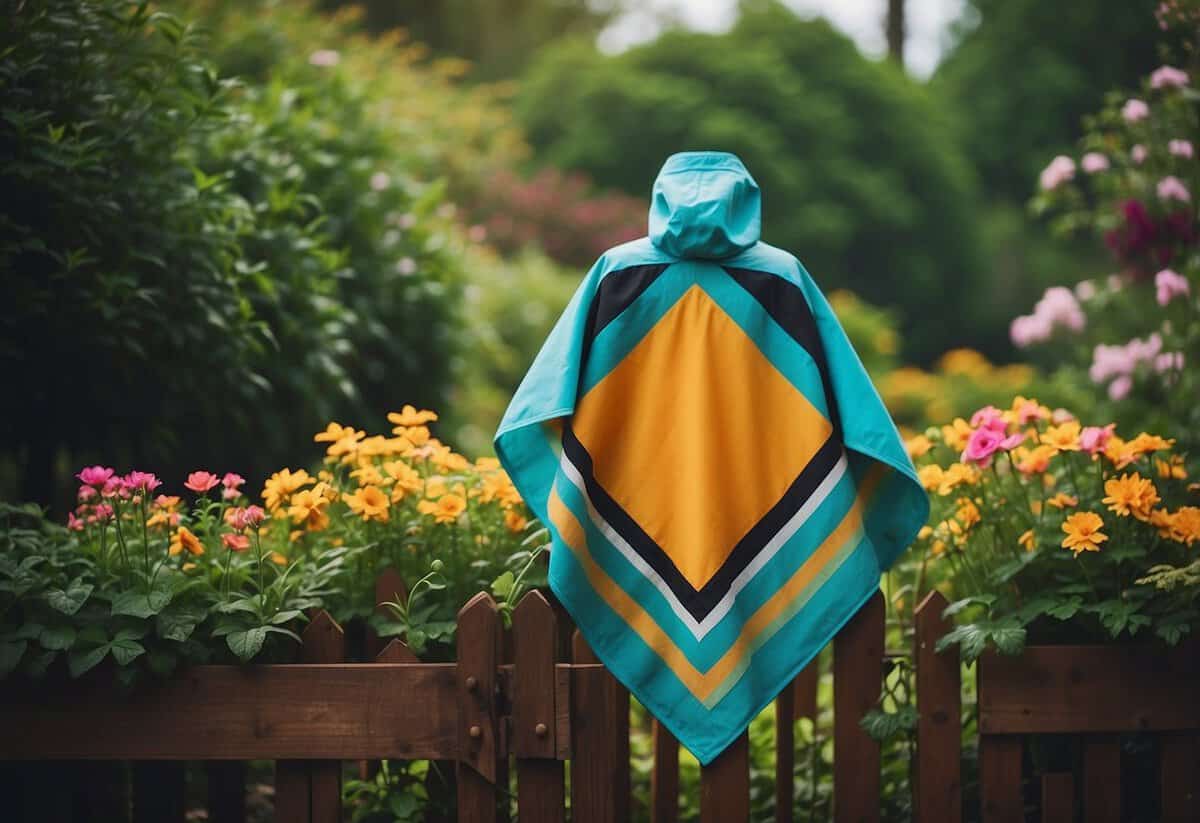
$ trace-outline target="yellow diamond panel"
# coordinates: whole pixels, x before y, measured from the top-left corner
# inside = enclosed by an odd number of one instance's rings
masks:
[[[578,402],[572,427],[593,458],[595,478],[661,548],[693,587],[700,589],[723,564],[738,541],[770,510],[832,432],[831,423],[783,376],[730,317],[699,286],[692,286],[617,366]]]

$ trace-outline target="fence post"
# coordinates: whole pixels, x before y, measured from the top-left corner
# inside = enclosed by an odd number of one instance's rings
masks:
[[[701,823],[748,823],[750,815],[749,780],[749,740],[747,731],[743,731],[730,745],[707,766],[701,768],[701,796],[700,801]]]
[[[557,759],[557,714],[555,701],[557,634],[557,621],[552,607],[539,591],[529,591],[513,612],[514,675],[512,715],[512,748],[517,760],[518,816],[523,823],[563,823],[565,808],[564,771],[562,761]]]
[[[405,581],[398,571],[393,568],[389,567],[379,573],[375,582],[374,590],[375,614],[389,619],[393,617],[389,609],[382,604],[389,601],[407,602],[408,592]],[[367,629],[366,659],[377,659],[388,643],[388,639],[379,637],[373,629]]]
[[[880,746],[860,725],[861,719],[878,701],[882,683],[885,608],[882,593],[877,591],[834,638],[834,816],[836,823],[878,823],[880,814],[881,780]]]
[[[913,657],[916,671],[917,721],[916,779],[913,789],[915,823],[959,823],[962,818],[961,773],[961,672],[957,650],[950,650],[941,654],[936,652],[936,643],[950,628],[942,613],[948,603],[939,591],[931,591],[914,611],[915,628]]]
[[[464,823],[494,823],[498,818],[496,786],[501,754],[496,707],[497,652],[500,624],[496,604],[488,594],[480,591],[459,611],[457,631],[457,686],[459,725],[459,750],[457,771],[458,819]]]
[[[679,741],[655,718],[652,725],[653,753],[653,764],[651,776],[651,823],[677,823],[679,810]]]
[[[276,780],[275,795],[276,819],[299,823],[336,823],[341,820],[341,762],[321,760],[278,760],[276,764]],[[301,634],[303,639],[297,663],[341,663],[345,656],[345,637],[341,628],[326,611],[320,610]]]
[[[793,823],[793,790],[795,757],[794,726],[796,718],[796,680],[786,685],[775,700],[775,743],[776,747],[775,784],[775,823]]]
[[[629,723],[629,694],[606,669],[575,669],[571,687],[571,760],[571,802],[573,823],[623,823],[630,818]],[[599,662],[577,629],[573,637],[573,656],[575,664],[594,664]]]
[[[1200,819],[1200,736],[1193,733],[1164,734],[1161,738],[1161,768],[1160,785],[1162,808],[1163,823],[1180,823]]]
[[[1083,750],[1084,818],[1091,823],[1119,823],[1121,818],[1120,749],[1117,737],[1105,735],[1085,738]]]
[[[1074,820],[1074,782],[1072,773],[1068,772],[1042,774],[1041,780],[1042,811],[1041,820],[1045,823],[1060,823]]]

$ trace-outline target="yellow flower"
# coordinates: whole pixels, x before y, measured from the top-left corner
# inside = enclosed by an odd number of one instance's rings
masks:
[[[1168,450],[1172,448],[1175,442],[1175,439],[1165,439],[1160,436],[1142,432],[1130,441],[1130,445],[1135,447],[1142,453],[1146,453],[1161,450]]]
[[[483,476],[479,488],[472,491],[472,496],[477,496],[482,504],[496,501],[506,508],[521,502],[520,496],[507,473],[501,469],[493,473]]]
[[[504,521],[507,528],[514,533],[521,533],[526,527],[528,522],[526,517],[518,513],[516,509],[508,509],[505,513]]]
[[[1036,399],[1017,395],[1012,402],[1010,411],[1005,417],[1007,422],[1023,425],[1039,419],[1047,419],[1052,415],[1049,408],[1041,405]]]
[[[1036,545],[1034,533],[1032,529],[1028,529],[1019,536],[1018,543],[1028,551],[1033,551]]]
[[[428,499],[435,499],[440,497],[447,493],[447,479],[439,475],[434,475],[426,479],[424,494]]]
[[[929,465],[921,466],[918,470],[918,477],[923,487],[928,491],[932,491],[938,488],[942,482],[944,473],[942,468],[934,463]]]
[[[1031,500],[1029,503],[1030,510],[1034,515],[1038,515],[1040,516],[1043,510],[1043,505],[1042,501],[1038,500]]]
[[[918,434],[904,442],[910,458],[915,460],[925,455],[932,447],[932,441],[926,436],[922,434]]]
[[[1100,516],[1092,512],[1078,512],[1069,516],[1062,524],[1062,529],[1067,536],[1062,542],[1062,547],[1071,549],[1076,556],[1085,551],[1099,551],[1099,544],[1107,540],[1107,536],[1100,531],[1104,524]]]
[[[1064,492],[1059,492],[1052,497],[1046,500],[1046,504],[1061,510],[1067,507],[1073,507],[1078,505],[1078,498],[1074,496],[1069,495]]]
[[[992,364],[978,351],[968,348],[957,348],[946,352],[938,361],[936,365],[941,372],[948,375],[960,375],[979,378],[988,374],[992,368]]]
[[[387,417],[388,421],[396,424],[397,428],[420,426],[425,423],[438,420],[438,415],[430,410],[417,410],[413,405],[405,404],[399,412],[388,412]],[[399,435],[403,432],[393,431]]]
[[[1149,521],[1151,511],[1160,498],[1152,482],[1148,479],[1142,478],[1137,472],[1130,474],[1123,474],[1118,478],[1113,478],[1106,481],[1104,487],[1107,496],[1102,500],[1110,510],[1122,516],[1134,515],[1138,520]]]
[[[191,562],[184,562],[181,567],[181,571],[186,573],[198,568],[196,564]]]
[[[942,426],[943,439],[945,443],[955,451],[960,452],[965,448],[973,430],[967,421],[958,416],[951,424]]]
[[[441,471],[450,473],[463,472],[471,467],[470,461],[462,455],[454,452],[448,448],[439,449],[433,456],[432,460],[437,468]]]
[[[335,443],[347,438],[354,440],[362,439],[365,435],[365,432],[356,430],[350,427],[346,427],[336,422],[329,422],[325,430],[314,435],[314,442],[326,442]]]
[[[1056,426],[1050,426],[1040,437],[1040,442],[1058,451],[1080,451],[1079,438],[1081,430],[1080,423],[1076,420],[1069,420]]]
[[[308,531],[316,531],[325,529],[328,525],[329,519],[325,510],[330,502],[322,487],[300,490],[293,495],[288,509],[288,514],[294,523],[298,525],[303,524]]]
[[[1172,538],[1179,542],[1185,543],[1190,546],[1200,539],[1200,507],[1192,506],[1182,506],[1174,513],[1172,519]]]
[[[373,485],[374,486],[385,485],[389,482],[385,477],[380,468],[373,463],[366,463],[361,465],[356,469],[350,472],[350,476],[355,478],[361,486]]]
[[[962,524],[963,528],[968,529],[981,521],[981,516],[978,508],[972,500],[966,497],[962,497],[957,500],[959,507],[954,517]]]
[[[364,521],[371,520],[377,520],[381,522],[389,522],[389,503],[388,496],[376,486],[368,485],[360,488],[353,493],[344,496],[345,502],[353,512],[361,516]]]
[[[979,481],[980,471],[973,466],[961,463],[954,463],[944,471],[937,489],[939,495],[946,496],[960,485],[972,485]]]
[[[928,539],[933,533],[933,529],[928,525],[924,525],[926,526],[922,526],[918,533],[918,539]]]
[[[401,429],[399,426],[393,433],[402,436],[410,442],[414,447],[418,448],[424,446],[430,441],[431,435],[430,430],[424,426],[415,426]]]
[[[289,469],[284,468],[270,476],[265,483],[262,494],[268,510],[272,512],[278,510],[288,497],[302,487],[314,482],[313,478],[303,468],[293,473]]]
[[[196,535],[184,526],[180,526],[172,536],[168,549],[169,555],[174,556],[178,555],[184,550],[195,556],[199,556],[205,553],[204,547]]]
[[[1021,447],[1014,449],[1013,454],[1018,471],[1026,475],[1047,472],[1050,461],[1057,452],[1054,447],[1046,445],[1038,445],[1031,449]]]
[[[418,512],[432,516],[438,524],[454,523],[466,508],[466,502],[464,498],[456,494],[446,494],[435,501],[423,500],[418,503]]]
[[[287,565],[288,559],[284,555],[277,551],[271,551],[268,556],[268,559],[272,562],[278,565]]]
[[[393,486],[391,496],[393,502],[400,502],[409,492],[416,492],[420,490],[424,482],[419,473],[408,464],[401,460],[394,460],[383,463],[383,469],[391,479]]]
[[[475,462],[475,467],[478,471],[483,472],[495,471],[501,468],[500,461],[494,457],[480,457]]]
[[[326,450],[326,457],[337,459],[340,458],[342,462],[351,462],[360,449],[362,441],[355,437],[349,435],[331,443]]]
[[[931,545],[931,552],[936,556],[944,553],[946,546],[942,540],[935,540]]]
[[[1187,473],[1182,456],[1178,455],[1172,455],[1166,460],[1156,458],[1154,462],[1158,473],[1159,477],[1165,479],[1187,479]]]

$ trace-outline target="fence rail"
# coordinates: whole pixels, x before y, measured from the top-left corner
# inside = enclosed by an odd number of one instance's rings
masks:
[[[346,662],[346,635],[326,613],[318,613],[305,630],[298,662],[289,665],[197,666],[166,682],[141,684],[130,693],[116,692],[101,672],[73,682],[0,684],[0,761],[63,761],[21,766],[20,785],[0,786],[0,818],[7,819],[6,798],[25,797],[16,820],[175,823],[183,820],[184,761],[205,761],[210,822],[241,823],[245,818],[245,760],[275,760],[275,818],[282,823],[330,823],[341,820],[342,761],[357,760],[364,776],[382,759],[437,760],[453,772],[459,821],[506,821],[511,768],[515,768],[516,804],[522,823],[627,821],[630,816],[629,695],[596,659],[566,618],[536,591],[516,607],[508,633],[490,596],[480,593],[459,612],[456,663],[420,663],[400,640],[368,639],[375,662]],[[1200,820],[1200,708],[1196,700],[1200,661],[1193,647],[1167,656],[1137,647],[1033,647],[1019,658],[986,657],[979,667],[980,788],[983,821],[1021,821],[1039,806],[1042,820],[1114,820],[1121,810],[1120,755],[1116,734],[1130,731],[1160,733],[1161,806],[1164,821]],[[833,641],[833,814],[836,821],[880,820],[880,747],[858,723],[880,696],[884,656],[884,603],[878,594],[842,630]],[[955,823],[963,818],[961,669],[956,657],[933,648],[946,629],[943,597],[934,592],[917,608],[914,650],[918,711],[913,818],[922,823]],[[775,821],[793,820],[794,719],[816,716],[817,668],[814,662],[776,700]],[[700,808],[703,822],[750,819],[749,744],[745,734],[701,772]],[[655,721],[649,817],[657,823],[679,819],[679,744]],[[1081,771],[1026,775],[1025,741],[1030,734],[1085,733]],[[134,760],[131,799],[113,788],[116,760]],[[405,595],[403,580],[387,572],[376,587],[380,600]],[[63,773],[75,791],[62,792]]]

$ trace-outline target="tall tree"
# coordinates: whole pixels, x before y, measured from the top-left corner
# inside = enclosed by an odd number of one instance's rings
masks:
[[[904,48],[906,33],[905,0],[888,0],[887,11],[885,22],[885,33],[888,46],[888,56],[902,66],[904,65]]]

